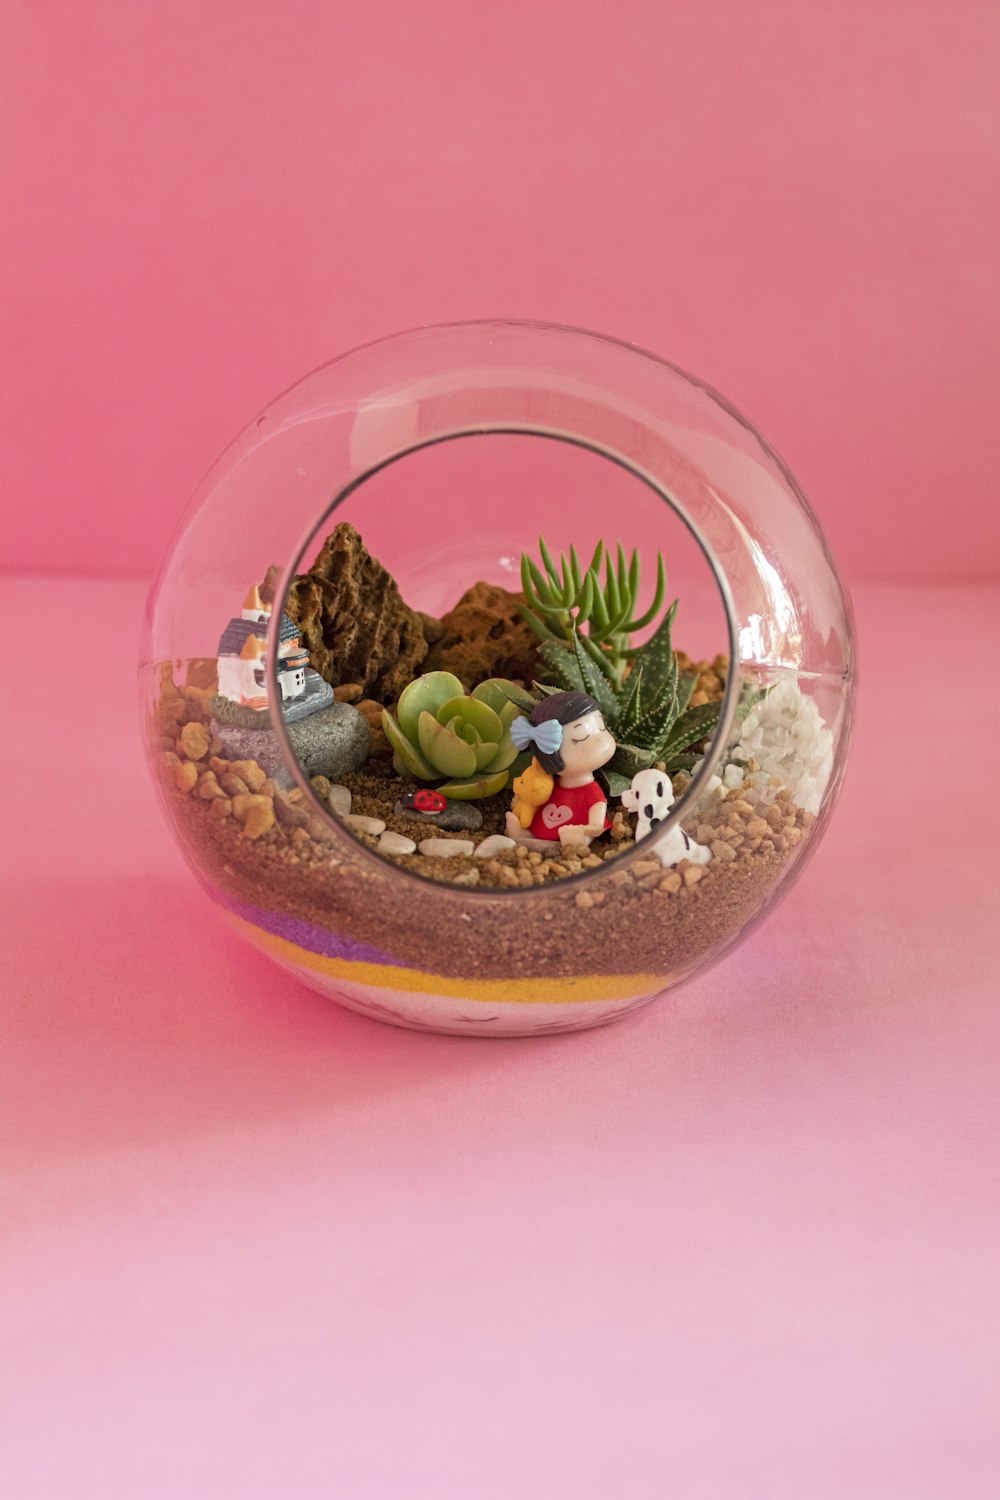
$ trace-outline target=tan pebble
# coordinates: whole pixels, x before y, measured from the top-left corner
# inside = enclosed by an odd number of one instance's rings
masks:
[[[682,878],[685,885],[689,887],[694,885],[702,879],[705,873],[705,867],[701,865],[688,865],[683,872]]]
[[[551,873],[557,876],[565,876],[569,874],[568,868],[562,863],[556,860],[550,860],[548,863],[548,868]]]
[[[309,815],[305,809],[292,803],[287,795],[280,794],[274,798],[275,810],[278,820],[287,827],[303,827],[308,823]]]
[[[342,684],[334,688],[334,697],[335,701],[347,703],[356,703],[363,698],[363,685],[352,683],[350,684]]]
[[[223,796],[213,800],[211,804],[211,810],[212,814],[220,818],[228,817],[232,815],[233,807],[232,800]]]
[[[576,894],[575,899],[576,904],[580,907],[587,908],[593,907],[594,903],[593,896],[587,891],[581,891]]]
[[[631,873],[637,877],[653,874],[659,875],[662,869],[658,860],[645,859],[633,862],[631,866]]]
[[[676,893],[680,891],[683,883],[681,875],[674,869],[662,877],[658,884],[658,889],[665,892],[672,893]]]
[[[617,841],[621,841],[627,837],[627,831],[623,823],[614,823],[610,832],[611,838]]]
[[[736,853],[732,845],[720,839],[713,841],[710,847],[714,857],[723,862],[733,861],[736,857]]]
[[[772,837],[773,846],[777,852],[786,852],[789,846],[786,837],[782,834],[777,833]]]
[[[535,878],[530,868],[524,867],[518,873],[518,884],[525,889],[530,888],[535,884]]]
[[[316,841],[328,844],[336,842],[337,834],[324,818],[314,814],[309,820],[306,826],[309,837]]]
[[[517,887],[520,883],[518,873],[513,867],[507,866],[499,866],[499,878],[502,885],[510,887]]]
[[[331,787],[331,783],[327,777],[321,775],[317,775],[310,778],[310,783],[313,789],[320,798],[324,800],[329,798]]]
[[[421,841],[418,847],[421,854],[427,857],[446,858],[452,858],[464,855],[473,855],[475,846],[471,840],[438,838],[429,838]]]
[[[540,865],[542,861],[542,854],[538,851],[534,850],[529,852],[528,857],[529,864],[534,865]]]
[[[192,722],[184,725],[179,737],[179,746],[184,755],[191,761],[201,760],[207,755],[210,745],[210,737],[201,722]]]
[[[179,790],[186,794],[191,792],[197,783],[198,773],[196,765],[190,761],[178,764],[175,773],[175,781]]]
[[[297,786],[287,792],[287,800],[294,804],[298,804],[303,801],[304,795],[303,790]]]
[[[157,761],[160,768],[173,774],[181,763],[177,754],[171,749],[158,751]]]
[[[583,868],[598,868],[603,864],[603,860],[601,856],[597,854],[589,854],[582,860]]]
[[[219,784],[213,771],[208,770],[199,777],[197,789],[197,795],[204,800],[221,797],[225,795]]]
[[[355,831],[375,837],[380,835],[386,830],[385,820],[361,815],[349,814],[344,817],[344,822]]]
[[[309,843],[309,833],[305,827],[294,828],[291,834],[291,843],[298,845],[304,845]]]
[[[515,853],[515,857],[519,860],[526,860],[528,855],[528,851],[524,846],[520,844],[516,846]]]
[[[764,820],[773,827],[779,825],[783,819],[783,815],[781,809],[776,805],[770,805],[763,814]]]
[[[632,878],[630,872],[626,870],[619,870],[611,874],[609,878],[611,884],[616,887],[621,887],[630,883]]]
[[[269,802],[271,800],[259,794],[246,794],[238,795],[233,798],[233,810],[237,818],[242,822],[247,817],[252,807],[259,803]]]
[[[594,905],[601,905],[606,899],[606,892],[599,890],[591,893]]]
[[[407,855],[415,853],[418,846],[414,840],[394,831],[386,830],[380,835],[378,845],[379,851],[386,854]]]
[[[475,868],[459,875],[454,878],[451,883],[462,886],[477,886],[480,880],[480,870]]]
[[[694,836],[699,843],[709,845],[715,836],[715,831],[714,826],[704,823],[698,825],[696,832]]]
[[[332,785],[328,784],[328,790],[327,797],[331,808],[340,816],[345,818],[351,814],[352,794],[348,788],[339,784]]]
[[[769,829],[768,825],[763,818],[756,817],[749,820],[746,825],[746,833],[752,839],[759,839],[765,836],[769,833]]]
[[[261,767],[254,761],[249,759],[230,762],[230,771],[241,778],[253,794],[257,794],[263,791],[267,778]]]
[[[246,837],[252,840],[256,840],[267,834],[274,826],[275,821],[274,804],[270,799],[261,797],[255,800],[255,805],[251,807],[243,823],[243,831]]]
[[[477,858],[492,859],[496,854],[515,848],[515,842],[504,835],[491,835],[481,841],[477,846],[475,852]]]

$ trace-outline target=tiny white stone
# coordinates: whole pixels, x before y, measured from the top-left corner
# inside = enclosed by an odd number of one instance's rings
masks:
[[[404,855],[415,853],[417,846],[415,841],[401,834],[387,829],[379,838],[378,849],[384,853]]]
[[[386,828],[385,822],[379,819],[360,815],[348,815],[343,818],[347,825],[356,831],[374,836],[382,834]]]
[[[475,849],[475,856],[479,858],[490,858],[509,849],[516,847],[516,841],[504,835],[492,835],[483,840]]]
[[[473,855],[475,846],[471,840],[458,840],[439,838],[429,838],[421,841],[419,845],[420,854],[430,857],[455,857],[461,855]]]
[[[352,794],[347,787],[338,784],[331,786],[328,799],[331,809],[340,816],[345,818],[350,815],[352,802]]]

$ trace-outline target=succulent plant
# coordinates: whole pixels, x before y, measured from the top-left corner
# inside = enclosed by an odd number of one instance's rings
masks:
[[[575,547],[560,557],[558,566],[543,537],[538,538],[544,573],[527,553],[522,554],[521,577],[526,603],[518,606],[522,616],[544,644],[572,646],[576,639],[593,663],[618,691],[623,687],[629,662],[641,648],[632,647],[631,635],[649,626],[661,610],[665,599],[666,579],[662,554],[656,554],[657,577],[653,599],[645,611],[639,613],[640,561],[636,549],[628,560],[619,541],[615,558],[603,541],[599,541],[589,565],[583,570]]]
[[[394,764],[397,772],[425,782],[445,782],[437,788],[447,797],[469,801],[502,791],[518,751],[509,734],[510,723],[520,710],[510,694],[519,692],[514,684],[502,679],[488,679],[467,695],[459,679],[449,672],[434,671],[415,678],[401,692],[395,716],[387,710],[382,711],[382,728],[394,751]]]
[[[546,695],[569,688],[585,692],[597,702],[617,741],[616,753],[604,771],[612,795],[619,796],[637,772],[662,761],[670,774],[690,768],[699,757],[694,748],[715,730],[721,714],[722,701],[689,706],[697,676],[680,672],[670,636],[678,604],[675,600],[654,635],[634,655],[631,671],[621,689],[617,689],[597,667],[576,633],[568,645],[553,640],[543,643],[540,653],[548,681],[535,683],[536,692]],[[762,695],[758,693],[744,693],[737,713],[742,718]]]

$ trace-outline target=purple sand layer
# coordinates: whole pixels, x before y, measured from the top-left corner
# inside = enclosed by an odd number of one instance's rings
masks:
[[[267,911],[251,905],[228,893],[215,889],[210,893],[218,904],[231,911],[245,921],[297,946],[323,957],[392,967],[409,968],[415,967],[366,943],[335,933],[300,919]]]

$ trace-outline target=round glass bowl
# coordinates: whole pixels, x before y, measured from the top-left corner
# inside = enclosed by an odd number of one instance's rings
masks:
[[[440,1032],[510,1036],[569,1030],[605,1023],[655,999],[715,958],[786,890],[825,826],[843,775],[852,717],[853,651],[850,609],[819,527],[786,467],[751,425],[707,387],[654,356],[605,337],[544,324],[486,322],[419,329],[352,351],[305,378],[259,416],[221,458],[201,487],[151,590],[140,669],[144,732],[163,810],[201,884],[235,927],[279,964],[338,1002],[383,1021]],[[394,710],[401,682],[435,664],[436,621],[475,583],[519,591],[521,553],[538,554],[538,536],[587,556],[599,538],[622,538],[651,571],[663,553],[681,604],[673,634],[698,702],[717,700],[712,729],[672,778],[673,802],[643,838],[613,796],[611,833],[555,862],[517,846],[453,868],[415,851],[389,859],[380,829],[364,822],[364,753],[390,777],[380,709]],[[331,743],[343,734],[355,744],[353,823],[326,773]],[[349,592],[322,613],[342,562],[326,538],[351,536],[346,521],[364,538]],[[345,686],[340,665],[360,650],[368,687]],[[705,862],[676,857],[676,840],[700,842]],[[304,614],[303,587],[315,606],[311,632],[290,619]],[[497,619],[493,660],[503,663],[506,626]],[[509,662],[496,675],[530,684]],[[393,626],[398,599],[406,602],[404,624]]]

